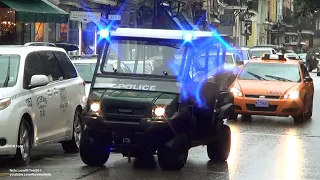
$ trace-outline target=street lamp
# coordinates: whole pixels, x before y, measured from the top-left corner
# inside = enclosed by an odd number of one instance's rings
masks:
[[[267,35],[267,45],[269,42],[269,33],[272,28],[272,26],[273,24],[266,20],[263,24],[264,25],[264,29]]]

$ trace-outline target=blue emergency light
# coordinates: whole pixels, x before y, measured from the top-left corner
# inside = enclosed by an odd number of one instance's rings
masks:
[[[184,41],[187,42],[191,42],[193,38],[193,35],[190,33],[186,33],[183,37]]]
[[[103,29],[99,31],[98,34],[99,34],[101,38],[108,38],[110,34],[110,31],[107,29]]]

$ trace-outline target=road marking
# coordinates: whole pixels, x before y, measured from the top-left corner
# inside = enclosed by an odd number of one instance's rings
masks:
[[[263,136],[289,136],[304,137],[319,138],[320,138],[320,135],[304,135],[296,134],[298,135],[288,134],[273,134],[263,133],[247,132],[231,132],[234,133],[238,133],[244,135],[248,135]]]

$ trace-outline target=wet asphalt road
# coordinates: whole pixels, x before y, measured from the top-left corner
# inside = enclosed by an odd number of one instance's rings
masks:
[[[312,120],[306,122],[300,125],[294,125],[292,118],[254,117],[252,122],[228,122],[232,130],[232,149],[227,163],[218,164],[209,162],[206,151],[206,147],[198,147],[190,150],[187,165],[179,172],[165,172],[161,170],[155,162],[147,165],[142,165],[137,160],[128,165],[127,159],[117,154],[113,154],[103,168],[92,167],[88,167],[83,164],[78,154],[64,154],[60,145],[50,145],[34,151],[32,161],[29,166],[19,169],[41,169],[41,173],[48,173],[52,176],[28,177],[0,177],[1,180],[10,179],[43,179],[70,180],[74,179],[89,180],[107,179],[118,180],[205,180],[213,179],[222,180],[278,180],[282,179],[289,180],[308,179],[313,180],[320,179],[320,111],[317,110],[320,105],[320,77],[316,77],[314,73],[311,74],[314,79],[315,87],[314,109]],[[0,173],[9,173],[10,164],[1,164],[0,169]]]

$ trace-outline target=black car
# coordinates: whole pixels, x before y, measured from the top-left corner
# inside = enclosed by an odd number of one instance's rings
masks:
[[[310,49],[309,49],[306,56],[306,66],[309,72],[314,71],[312,70],[317,69],[317,74],[319,74],[320,76],[320,72],[318,66],[320,58],[320,47],[314,47]]]
[[[221,41],[222,36],[213,36],[211,32],[200,31],[188,32],[178,30],[136,29],[120,28],[115,31],[110,31],[110,35],[99,43],[99,55],[84,115],[84,120],[86,127],[82,134],[80,148],[80,155],[83,162],[90,166],[100,166],[106,163],[110,155],[110,147],[116,147],[123,156],[127,157],[130,163],[131,156],[143,160],[151,160],[156,153],[158,157],[158,163],[162,169],[178,170],[184,167],[188,156],[189,149],[196,146],[206,145],[209,159],[216,161],[225,161],[229,155],[231,143],[231,130],[223,121],[234,113],[233,96],[228,90],[221,91],[221,79],[209,75],[210,70],[216,69],[215,74],[223,73],[224,55],[227,47]],[[134,67],[135,69],[140,61],[145,61],[152,59],[159,62],[152,72],[145,71],[133,73],[115,72],[104,68],[104,64],[108,63],[112,54],[118,56],[112,60],[132,61],[136,63]],[[198,75],[196,79],[194,74]]]

